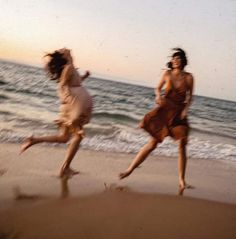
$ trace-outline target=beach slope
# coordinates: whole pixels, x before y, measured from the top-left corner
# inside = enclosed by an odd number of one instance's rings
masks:
[[[177,163],[176,159],[164,157],[151,157],[129,178],[122,181],[118,180],[118,173],[127,167],[134,155],[130,154],[119,154],[82,150],[77,155],[72,166],[81,172],[70,179],[58,179],[57,174],[65,153],[65,149],[56,147],[40,147],[36,146],[18,157],[19,145],[15,144],[1,144],[0,156],[0,168],[4,170],[0,178],[0,238],[48,239],[75,238],[138,238],[167,238],[176,239],[219,238],[230,239],[236,238],[236,194],[234,185],[235,171],[235,164],[228,162],[189,159],[187,179],[193,185],[193,189],[185,189],[183,196],[178,196],[177,175]]]

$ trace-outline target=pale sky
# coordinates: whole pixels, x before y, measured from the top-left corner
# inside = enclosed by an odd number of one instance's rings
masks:
[[[91,0],[0,0],[0,58],[24,63],[32,65],[43,66],[42,56],[45,52],[49,52],[58,48],[67,47],[71,49],[77,66],[84,70],[89,69],[94,75],[116,80],[125,81],[153,87],[157,85],[166,63],[169,59],[172,47],[181,47],[186,51],[189,61],[186,70],[192,72],[195,78],[195,94],[236,101],[236,0],[230,0]]]

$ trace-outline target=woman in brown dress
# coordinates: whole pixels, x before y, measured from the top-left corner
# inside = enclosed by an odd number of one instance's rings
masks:
[[[92,110],[92,98],[87,91],[82,85],[82,82],[91,74],[87,71],[82,77],[74,66],[72,57],[69,49],[64,48],[47,55],[48,59],[46,66],[46,70],[52,81],[53,80],[57,80],[58,84],[58,93],[61,103],[60,108],[59,119],[55,121],[59,127],[59,131],[57,135],[40,137],[30,137],[25,140],[21,147],[21,153],[33,145],[44,142],[67,143],[71,137],[71,139],[64,162],[60,171],[60,176],[69,176],[78,173],[70,168],[70,164],[78,149],[81,141],[84,136],[83,126],[90,121]]]
[[[169,69],[164,73],[160,82],[155,91],[156,95],[156,102],[158,106],[150,112],[146,114],[140,124],[140,127],[147,131],[151,136],[151,138],[147,144],[141,149],[125,172],[119,174],[120,180],[130,175],[135,168],[139,166],[156,147],[158,143],[161,143],[165,137],[170,136],[176,140],[179,140],[179,160],[178,164],[179,170],[179,185],[180,189],[186,188],[185,175],[187,159],[186,154],[186,146],[188,141],[189,127],[187,116],[189,106],[192,100],[193,86],[193,76],[189,73],[184,71],[184,69],[187,64],[187,60],[185,52],[179,48],[174,48],[174,53],[171,60],[167,65]],[[161,90],[165,85],[165,92],[163,97],[161,94]]]

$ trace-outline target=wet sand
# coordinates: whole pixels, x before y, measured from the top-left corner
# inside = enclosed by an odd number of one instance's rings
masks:
[[[187,182],[192,185],[195,189],[185,189],[183,196],[178,196],[178,180],[177,159],[165,157],[151,156],[129,178],[119,181],[118,174],[126,168],[135,155],[129,154],[123,154],[99,152],[88,150],[81,150],[76,156],[71,166],[81,172],[69,180],[65,179],[61,180],[57,177],[65,152],[65,148],[58,147],[34,146],[22,155],[18,157],[19,145],[15,144],[1,144],[0,155],[0,169],[2,173],[0,180],[0,233],[15,235],[17,238],[133,238],[236,238],[236,199],[235,178],[236,164],[231,162],[189,159],[187,173]]]

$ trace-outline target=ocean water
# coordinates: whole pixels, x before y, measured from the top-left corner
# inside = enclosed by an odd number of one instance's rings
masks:
[[[100,150],[114,152],[135,153],[148,141],[149,135],[137,126],[144,114],[151,110],[155,106],[154,101],[154,90],[151,88],[95,78],[90,77],[84,83],[94,100],[94,108],[93,117],[90,124],[86,125],[86,136],[82,143],[82,147],[87,149]],[[42,68],[35,67],[8,62],[0,61],[0,142],[21,142],[24,138],[33,134],[36,135],[55,134],[58,128],[53,124],[53,120],[57,118],[59,103],[56,91],[57,87],[56,83],[48,80]],[[227,101],[205,97],[195,96],[189,114],[189,118],[192,129],[188,146],[188,156],[191,158],[197,158],[213,160],[216,159],[236,161],[236,102]],[[153,153],[157,155],[174,156],[178,156],[178,143],[168,137]]]

